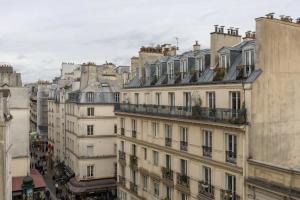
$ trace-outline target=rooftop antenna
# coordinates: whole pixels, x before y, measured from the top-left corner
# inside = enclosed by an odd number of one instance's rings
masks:
[[[177,37],[175,37],[176,41],[176,50],[179,50],[179,38]]]

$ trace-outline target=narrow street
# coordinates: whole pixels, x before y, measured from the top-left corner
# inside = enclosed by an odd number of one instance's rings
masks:
[[[50,169],[47,165],[45,161],[44,162],[39,158],[41,158],[47,154],[44,152],[39,151],[38,148],[33,148],[32,151],[31,163],[31,167],[35,167],[35,163],[36,165],[39,161],[40,159],[40,163],[42,163],[43,168],[45,172],[46,173],[42,174],[44,178],[45,182],[50,193],[50,196],[51,200],[58,200],[61,198],[57,198],[55,194],[56,194],[55,187],[55,182],[52,178],[54,174],[53,170]]]

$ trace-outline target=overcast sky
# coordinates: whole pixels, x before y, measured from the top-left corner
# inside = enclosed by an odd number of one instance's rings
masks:
[[[0,0],[0,62],[7,62],[13,65],[16,70],[22,73],[23,82],[31,82],[40,79],[51,79],[59,74],[61,62],[72,62],[79,63],[91,61],[101,65],[106,61],[115,63],[119,65],[129,65],[131,56],[137,55],[140,46],[167,43],[177,44],[175,37],[179,38],[180,52],[190,49],[196,39],[204,47],[209,47],[209,34],[213,29],[214,24],[237,27],[244,35],[244,31],[256,29],[254,19],[264,15],[269,12],[275,12],[278,16],[282,14],[297,18],[299,14],[300,0],[205,0],[93,0]]]

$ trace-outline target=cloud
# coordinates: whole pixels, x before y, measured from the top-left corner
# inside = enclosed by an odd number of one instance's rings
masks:
[[[16,70],[22,73],[23,82],[31,82],[41,79],[51,79],[58,75],[61,62],[83,62],[92,61],[100,64],[106,61],[112,61],[122,65],[129,65],[131,56],[137,55],[140,46],[144,45],[164,43],[176,43],[175,37],[178,37],[181,51],[190,49],[195,40],[199,41],[203,47],[209,47],[209,34],[215,24],[238,27],[244,32],[255,28],[254,19],[272,11],[281,14],[297,17],[300,2],[296,0],[283,1],[279,0],[269,0],[265,1],[253,0],[237,0],[215,0],[211,1],[193,0],[178,1],[170,0],[115,0],[107,1],[91,0],[87,1],[75,0],[28,0],[24,1],[12,0],[1,0],[0,25],[1,29],[0,36],[0,62],[10,62]]]

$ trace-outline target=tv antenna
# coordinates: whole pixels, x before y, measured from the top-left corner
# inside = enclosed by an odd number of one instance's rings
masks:
[[[176,41],[176,49],[179,50],[179,38],[177,37],[175,37]]]

